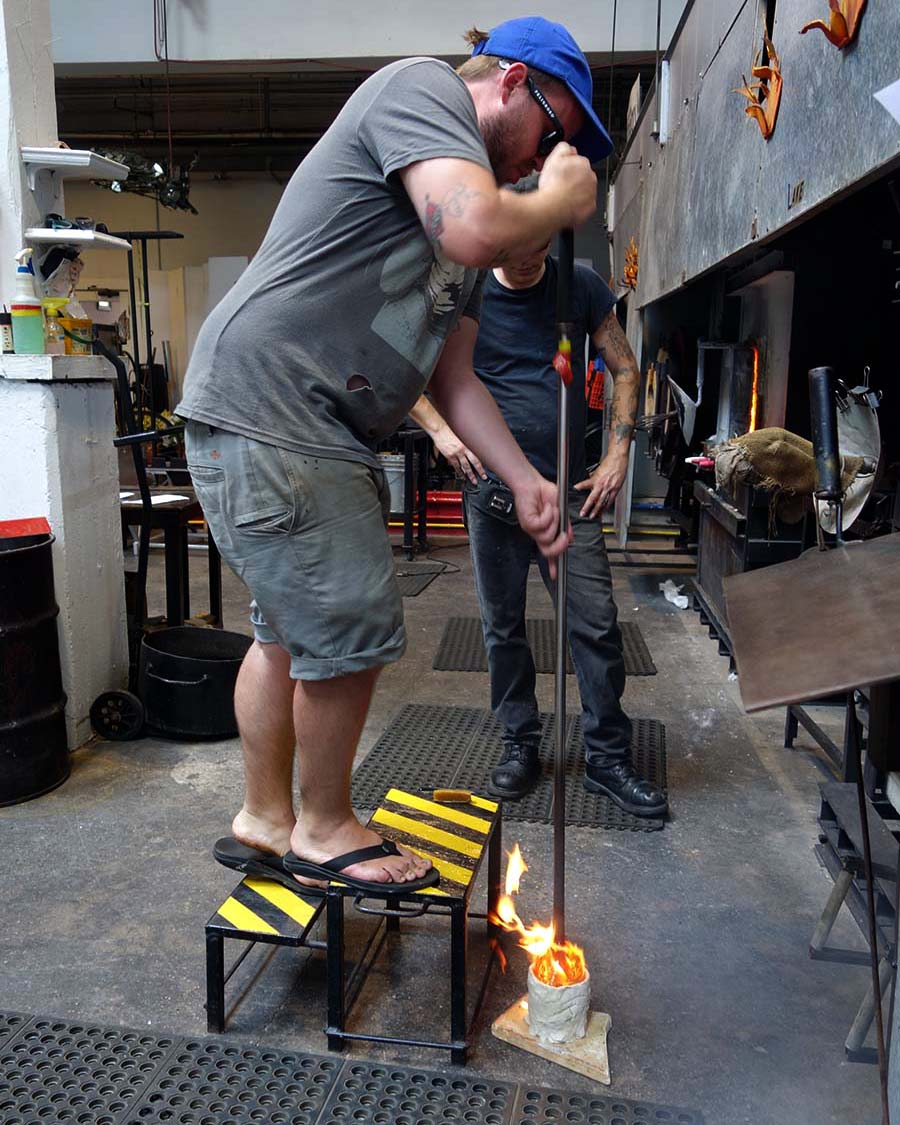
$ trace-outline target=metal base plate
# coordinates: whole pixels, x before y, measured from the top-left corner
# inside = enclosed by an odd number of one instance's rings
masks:
[[[627,1125],[663,1120],[691,1125],[703,1125],[703,1116],[696,1112],[558,1090],[534,1089],[473,1074],[442,1073],[243,1044],[229,1039],[158,1037],[126,1029],[0,1012],[0,1124],[41,1125],[45,1122],[76,1122],[85,1125],[243,1125],[261,1121],[274,1125],[413,1125],[425,1121],[437,1125],[471,1121],[491,1125],[520,1125],[566,1121],[582,1125],[607,1125],[620,1120]]]
[[[389,725],[353,776],[353,804],[359,808],[377,808],[389,789],[396,785],[409,792],[440,787],[464,788],[485,795],[489,776],[501,754],[501,728],[491,713],[483,710],[410,704],[403,708]],[[639,818],[623,811],[605,797],[588,793],[583,786],[583,747],[580,716],[568,715],[566,763],[566,824],[643,831],[661,830],[663,818]],[[555,718],[542,714],[541,757],[545,771],[535,790],[520,801],[502,803],[504,820],[551,823]],[[666,789],[665,727],[655,719],[637,719],[633,721],[632,756],[640,775]]]
[[[402,597],[417,597],[434,579],[446,569],[440,562],[420,562],[410,561],[395,564],[395,577]]]
[[[451,617],[447,622],[432,667],[437,670],[484,672],[488,670],[486,653],[484,647],[481,622],[479,618]],[[526,619],[526,632],[537,672],[543,674],[553,674],[555,670],[555,621],[551,619]],[[633,676],[655,675],[657,671],[639,627],[631,622],[619,622],[622,637],[626,674]],[[567,652],[567,674],[574,673],[571,656]]]

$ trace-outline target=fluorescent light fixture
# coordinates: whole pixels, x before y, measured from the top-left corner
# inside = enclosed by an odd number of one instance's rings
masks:
[[[111,310],[111,301],[107,298],[98,298],[97,302],[97,306],[98,310]]]

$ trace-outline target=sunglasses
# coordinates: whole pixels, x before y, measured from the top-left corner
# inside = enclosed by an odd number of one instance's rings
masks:
[[[538,142],[537,155],[542,158],[547,157],[555,146],[565,140],[565,132],[561,122],[555,113],[546,97],[531,77],[526,75],[526,84],[531,95],[552,123],[553,129],[543,134]]]
[[[538,143],[537,150],[538,157],[545,159],[557,144],[565,140],[565,129],[546,97],[534,81],[530,75],[526,75],[526,85],[531,95],[552,123],[553,129],[542,135]],[[506,59],[497,61],[501,70],[507,70],[512,63]]]

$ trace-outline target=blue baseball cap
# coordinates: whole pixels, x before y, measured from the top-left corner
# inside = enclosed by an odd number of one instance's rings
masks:
[[[592,79],[589,65],[582,51],[564,25],[535,16],[512,19],[500,24],[490,32],[487,39],[478,43],[473,50],[473,56],[485,54],[530,65],[563,82],[583,109],[585,117],[581,131],[571,139],[573,146],[593,164],[609,155],[614,147],[609,135],[592,107]]]

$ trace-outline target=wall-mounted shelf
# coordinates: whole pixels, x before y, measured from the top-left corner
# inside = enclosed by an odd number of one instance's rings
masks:
[[[119,181],[127,179],[130,169],[125,165],[88,150],[83,150],[47,147],[23,147],[21,151],[22,159],[26,166],[29,189],[35,190],[37,175],[44,170],[62,179],[89,179]]]
[[[131,251],[131,244],[123,239],[93,230],[41,228],[28,228],[25,232],[26,243],[30,245],[63,245],[74,246],[80,249],[115,249]]]

